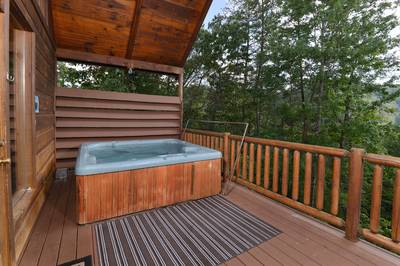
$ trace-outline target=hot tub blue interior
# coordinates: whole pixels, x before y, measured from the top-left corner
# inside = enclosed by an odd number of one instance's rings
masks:
[[[127,141],[121,141],[94,143],[81,145],[75,169],[76,175],[88,175],[114,172],[168,165],[205,160],[211,160],[221,158],[222,156],[221,152],[201,146],[174,139],[166,139],[163,140]]]

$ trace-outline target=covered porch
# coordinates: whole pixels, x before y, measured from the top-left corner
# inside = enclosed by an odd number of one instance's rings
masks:
[[[211,2],[203,0],[70,1],[2,0],[0,4],[0,73],[3,78],[0,83],[0,243],[1,265],[57,265],[90,256],[94,265],[99,265],[98,242],[93,229],[96,224],[78,225],[77,186],[74,169],[79,147],[85,143],[112,141],[157,139],[177,139],[220,152],[222,158],[219,162],[217,185],[228,184],[232,189],[224,198],[239,208],[278,230],[280,234],[247,250],[223,263],[235,265],[399,265],[400,238],[400,158],[371,154],[361,149],[347,150],[258,138],[237,136],[228,132],[215,132],[183,128],[183,98],[184,66]],[[120,93],[57,87],[57,60],[105,65],[172,75],[177,81],[176,96],[167,96]],[[379,231],[382,196],[382,182],[383,167],[393,172],[393,186],[384,189],[393,189],[391,234],[384,235]],[[373,167],[373,187],[369,225],[363,227],[360,222],[363,177],[366,164]],[[183,174],[193,177],[195,172],[208,173],[209,167],[192,167]],[[56,169],[69,169],[67,178],[56,178]]]

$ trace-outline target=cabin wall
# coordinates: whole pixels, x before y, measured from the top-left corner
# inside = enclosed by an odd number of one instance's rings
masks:
[[[18,197],[13,196],[13,212],[15,228],[15,243],[16,257],[19,258],[46,197],[47,191],[53,179],[55,170],[55,105],[54,107],[56,67],[55,46],[51,30],[48,25],[49,18],[48,5],[48,0],[37,1],[35,0],[12,0],[10,14],[19,21],[23,21],[24,29],[28,28],[33,34],[32,70],[31,74],[26,74],[33,84],[31,89],[33,94],[39,97],[39,111],[37,114],[32,109],[33,130],[30,132],[16,132],[23,134],[32,134],[33,163],[33,171],[29,179],[29,186],[31,189],[19,194]]]
[[[56,88],[56,134],[57,138],[56,142],[57,152],[57,168],[70,168],[74,167],[80,144],[90,142],[139,139],[160,138],[178,138],[180,133],[181,119],[181,100],[179,96],[164,96],[124,93],[83,89],[61,88]]]

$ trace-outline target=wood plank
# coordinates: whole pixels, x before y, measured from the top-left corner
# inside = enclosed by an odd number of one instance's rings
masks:
[[[96,119],[92,119],[58,118],[56,124],[57,128],[141,128],[145,127],[154,128],[158,128],[173,127],[180,128],[180,120],[171,120],[173,121],[165,120],[149,120],[151,121],[143,120],[116,120]]]
[[[245,252],[236,257],[245,265],[259,266],[264,265],[259,261],[252,255],[248,252]]]
[[[42,249],[45,243],[49,228],[51,227],[51,225],[54,213],[56,210],[56,205],[60,195],[64,187],[61,181],[55,181],[50,191],[50,193],[40,213],[30,237],[30,239],[24,252],[22,256],[19,264],[22,266],[38,265]]]
[[[239,266],[246,265],[240,261],[237,257],[235,257],[225,263],[225,265],[234,266]]]
[[[70,190],[64,224],[59,253],[57,264],[65,263],[76,259],[77,242],[77,238],[78,228],[76,225],[76,206],[75,202],[76,198],[75,183],[75,179],[73,175],[68,178],[72,179],[73,184]]]
[[[60,246],[64,223],[69,194],[71,190],[72,184],[72,180],[68,181],[59,181],[65,183],[62,187],[59,197],[55,206],[55,211],[44,243],[41,255],[39,261],[38,265],[56,265],[58,258],[58,251]]]
[[[92,229],[90,225],[80,225],[79,227],[78,225],[77,243],[76,258],[81,258],[86,256],[93,255],[94,251],[93,252],[94,248],[92,245],[93,235]]]
[[[268,265],[275,266],[282,265],[280,261],[275,259],[261,248],[260,249],[260,245],[249,250],[248,253],[249,253],[264,265]]]
[[[140,17],[140,13],[142,6],[143,0],[136,0],[134,13],[132,21],[128,44],[125,58],[132,59],[133,55],[134,46],[135,44],[136,38]]]
[[[103,128],[59,128],[56,132],[57,141],[60,139],[65,138],[69,139],[74,138],[91,138],[124,137],[143,137],[148,136],[171,135],[179,135],[179,128],[163,128],[159,129],[147,128],[136,128],[135,130],[131,130],[128,128],[113,128],[109,129]]]
[[[180,105],[180,101],[179,97],[175,96],[150,95],[146,94],[128,93],[124,92],[104,91],[96,89],[87,89],[69,88],[57,87],[55,91],[57,97],[63,97],[83,99],[93,99],[104,100],[125,101],[131,102],[150,103],[156,103],[175,104]]]
[[[175,74],[178,75],[183,72],[183,68],[174,66],[143,61],[144,60],[138,60],[128,59],[120,57],[112,56],[98,54],[72,50],[57,48],[56,53],[57,59],[71,60],[80,62],[93,63],[126,67],[131,68],[145,70],[153,71],[163,73]]]
[[[204,5],[202,9],[202,13],[197,22],[196,28],[195,28],[185,50],[185,51],[181,60],[181,65],[183,66],[185,63],[189,55],[193,45],[195,41],[202,24],[209,9],[212,2],[212,0],[206,0],[205,2],[204,0]]]
[[[83,108],[79,109],[64,107],[57,107],[56,114],[56,118],[95,118],[108,119],[131,120],[180,120],[180,112],[147,111],[136,111],[122,110],[114,109],[116,110],[108,109],[96,109],[95,111],[91,109],[85,109]]]
[[[161,111],[174,111],[172,112],[180,111],[180,105],[175,104],[153,103],[134,102],[128,101],[121,101],[109,99],[108,100],[94,99],[85,99],[66,97],[57,97],[57,106],[61,107],[80,108],[110,109],[131,110],[137,110],[154,111],[152,110]]]
[[[308,253],[305,254],[292,247],[287,243],[279,238],[279,236],[270,241],[269,244],[270,244],[280,251],[285,254],[288,254],[288,257],[292,258],[294,260],[298,263],[302,265],[315,265],[313,266],[321,265],[319,262],[309,257]]]
[[[273,239],[270,241],[268,241],[261,244],[259,246],[261,249],[272,257],[279,261],[284,265],[294,266],[295,265],[302,265],[290,256],[292,256],[292,254],[285,253],[283,252],[271,243],[273,240]],[[307,264],[302,264],[305,265],[309,265]]]

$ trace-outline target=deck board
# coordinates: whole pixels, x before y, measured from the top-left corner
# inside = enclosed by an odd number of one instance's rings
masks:
[[[58,259],[58,264],[61,264],[70,261],[74,260],[76,258],[77,246],[77,240],[78,228],[75,223],[76,219],[76,213],[75,204],[68,204],[65,217],[64,224],[60,246],[59,254]],[[76,198],[76,194],[74,190],[70,190],[69,202],[75,202]]]
[[[61,182],[57,182],[52,185],[50,193],[42,209],[38,218],[31,234],[30,238],[23,255],[20,261],[20,266],[25,266],[36,265],[39,261],[43,246],[47,236],[48,230],[50,226],[55,208],[54,207],[58,198],[59,191],[63,188]]]
[[[342,231],[330,227],[260,195],[240,186],[236,186],[226,198],[242,208],[282,231],[280,235],[249,250],[225,263],[225,265],[344,265],[400,265],[399,257],[362,241],[355,243],[346,240]],[[93,245],[94,235],[90,225],[80,226],[76,225],[75,202],[75,184],[71,176],[69,181],[58,180],[54,182],[48,199],[41,212],[20,262],[20,265],[54,265],[86,256],[91,254],[96,263],[95,249]]]
[[[70,180],[65,184],[65,189],[61,189],[59,198],[55,207],[53,218],[49,227],[47,235],[39,261],[38,266],[57,265],[60,246],[61,240],[63,232],[67,206],[72,184],[72,179],[68,179]]]

